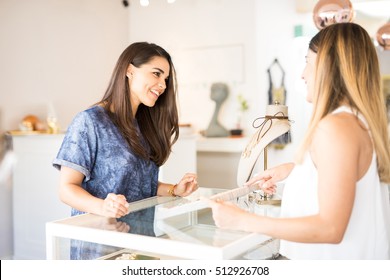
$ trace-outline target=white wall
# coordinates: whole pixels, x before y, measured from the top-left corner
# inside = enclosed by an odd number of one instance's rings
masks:
[[[213,82],[224,82],[229,85],[231,92],[220,113],[220,121],[227,129],[235,127],[237,108],[236,98],[240,92],[249,101],[250,109],[244,116],[244,127],[247,135],[251,135],[255,130],[250,126],[255,118],[264,115],[268,101],[268,79],[266,70],[274,59],[278,58],[286,72],[286,85],[290,107],[290,116],[295,122],[293,126],[293,135],[294,143],[298,142],[301,135],[300,129],[304,123],[300,120],[306,118],[304,95],[302,85],[296,85],[303,67],[306,45],[294,40],[294,25],[306,25],[311,20],[305,15],[296,14],[295,1],[287,0],[270,1],[262,0],[180,0],[170,5],[163,1],[152,1],[148,7],[143,7],[133,1],[130,10],[130,41],[152,41],[161,45],[171,53],[178,72],[180,105],[181,109],[181,122],[193,124],[197,131],[206,129],[214,110],[214,103],[210,98],[210,87]],[[293,147],[288,147],[281,152],[277,151],[270,155],[270,165],[276,164],[275,160],[285,161],[291,159]],[[274,83],[278,86],[280,82],[276,74]]]
[[[0,88],[0,131],[6,130],[17,129],[20,121],[26,114],[35,114],[44,121],[46,117],[48,102],[53,102],[60,124],[64,130],[75,114],[100,99],[106,87],[116,60],[128,43],[128,9],[122,5],[122,1],[103,0],[0,0],[0,75],[1,79]]]
[[[44,120],[47,112],[47,103],[52,101],[63,129],[65,129],[75,114],[100,99],[105,89],[115,62],[120,53],[129,42],[144,40],[156,42],[166,48],[172,55],[177,68],[179,81],[181,122],[193,124],[197,130],[206,129],[214,109],[214,103],[209,99],[211,82],[224,81],[230,86],[231,92],[221,111],[221,122],[229,129],[235,125],[237,109],[236,97],[240,92],[247,98],[251,109],[243,116],[247,135],[252,133],[251,123],[254,118],[264,114],[267,98],[268,82],[265,70],[276,56],[286,69],[286,85],[288,93],[288,100],[292,101],[296,80],[301,70],[298,58],[292,58],[291,52],[297,51],[301,57],[301,45],[293,40],[293,25],[312,26],[310,15],[296,14],[296,1],[286,0],[269,1],[263,0],[180,0],[168,5],[165,0],[152,1],[148,8],[141,7],[138,1],[131,1],[129,7],[125,9],[120,0],[0,0],[0,33],[1,37],[0,52],[0,131],[17,129],[20,121],[26,114],[35,114]],[[295,120],[294,110],[301,111],[299,106],[289,107],[290,111]],[[360,21],[367,25],[368,19],[359,17]],[[293,126],[301,125],[299,119]]]
[[[235,102],[237,95],[241,93],[252,102],[258,99],[256,68],[256,39],[254,35],[256,28],[256,19],[255,0],[179,0],[172,4],[168,4],[164,1],[152,1],[147,8],[141,7],[137,1],[132,2],[130,9],[130,31],[129,36],[131,41],[147,41],[154,42],[162,46],[170,52],[177,70],[179,84],[180,120],[184,123],[192,123],[197,130],[206,129],[213,113],[215,104],[210,98],[210,87],[213,82],[226,82],[230,88],[230,95],[221,110],[220,121],[227,128],[233,128],[236,118],[237,106]]]
[[[271,1],[263,0],[178,0],[174,4],[170,4],[162,1],[150,1],[149,7],[141,7],[137,0],[132,2],[130,8],[130,41],[150,41],[161,45],[171,53],[178,72],[181,123],[192,123],[197,131],[206,129],[214,110],[214,102],[209,98],[211,83],[222,81],[229,85],[231,92],[220,113],[220,121],[228,128],[234,127],[237,108],[236,97],[240,92],[249,100],[250,108],[244,117],[244,127],[248,136],[255,132],[251,125],[254,119],[265,114],[269,84],[266,70],[275,58],[278,58],[286,73],[285,82],[290,119],[294,121],[291,130],[293,142],[282,150],[270,150],[269,167],[292,159],[295,151],[302,138],[311,114],[311,107],[305,100],[306,88],[301,78],[308,41],[317,31],[312,20],[311,11],[315,4],[316,0],[304,0],[300,1],[282,0]],[[371,35],[383,22],[383,18],[374,19],[359,13],[354,21],[367,27]],[[294,26],[303,26],[304,37],[294,38]],[[280,85],[280,75],[273,73],[275,87]],[[306,13],[297,13],[298,9]],[[381,53],[382,57],[389,55]]]
[[[287,93],[287,103],[291,128],[292,143],[281,150],[270,149],[268,153],[268,167],[274,166],[280,163],[292,160],[296,149],[302,138],[310,115],[310,106],[305,100],[306,88],[301,78],[301,74],[304,66],[308,40],[317,31],[312,28],[311,20],[307,14],[300,14],[296,13],[295,1],[281,0],[271,2],[262,0],[257,2],[257,24],[258,28],[256,33],[258,58],[257,66],[260,88],[260,92],[267,96],[269,85],[267,73],[267,69],[276,57],[284,69],[285,73],[285,86]],[[275,88],[281,85],[281,74],[277,72],[275,68],[271,68]],[[294,26],[302,26],[306,37],[294,38]],[[264,116],[267,102],[263,99],[263,103],[259,104],[260,114]]]
[[[56,110],[59,121],[64,130],[76,113],[84,109],[100,99],[103,94],[117,58],[128,43],[128,9],[124,8],[120,0],[0,0],[0,129],[0,133],[6,130],[18,129],[18,124],[26,114],[35,114],[44,121],[47,113],[47,103],[52,102]],[[0,225],[1,229],[0,258],[10,258],[12,254],[12,239],[11,182],[0,183]]]

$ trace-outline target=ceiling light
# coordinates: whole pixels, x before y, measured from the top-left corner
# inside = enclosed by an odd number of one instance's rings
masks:
[[[320,30],[323,28],[332,24],[344,22],[351,22],[354,18],[354,12],[352,4],[349,0],[319,0],[315,6],[313,12],[313,20],[316,27]]]
[[[140,5],[144,7],[150,6],[149,5],[149,0],[140,0]]]

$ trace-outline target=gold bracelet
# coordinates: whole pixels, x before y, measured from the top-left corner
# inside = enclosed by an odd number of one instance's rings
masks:
[[[170,187],[169,188],[167,191],[169,195],[173,197],[177,197],[177,195],[175,195],[174,191],[176,186],[178,185],[176,184],[174,185],[173,185]]]

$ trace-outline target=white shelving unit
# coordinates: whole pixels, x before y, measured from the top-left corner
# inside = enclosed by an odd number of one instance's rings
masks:
[[[53,168],[51,163],[58,151],[62,142],[64,134],[38,134],[36,135],[13,135],[12,140],[13,150],[16,156],[17,160],[13,175],[12,203],[13,205],[13,231],[14,259],[46,259],[45,244],[45,226],[46,222],[57,219],[62,219],[70,216],[70,208],[61,202],[58,197],[57,188],[59,181],[59,172]]]

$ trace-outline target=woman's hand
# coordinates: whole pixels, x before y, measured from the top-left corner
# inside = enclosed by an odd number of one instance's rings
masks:
[[[249,186],[251,185],[258,184],[261,190],[268,194],[272,194],[276,192],[276,183],[281,181],[287,178],[287,177],[291,172],[295,165],[294,163],[286,163],[270,169],[268,169],[261,173],[257,174],[247,182],[246,181],[245,186]]]
[[[184,197],[190,195],[190,194],[198,189],[197,175],[192,173],[186,173],[177,185],[175,186],[174,191],[174,195]]]
[[[117,195],[113,193],[109,193],[105,199],[103,200],[102,211],[103,216],[107,217],[118,218],[127,215],[129,212],[129,204],[126,200],[125,196],[121,195]]]
[[[209,200],[207,199],[210,207],[212,208],[213,216],[216,226],[224,229],[239,230],[244,230],[245,226],[245,222],[244,215],[248,213],[234,204],[230,202]]]
[[[100,220],[100,224],[97,226],[101,229],[112,231],[121,232],[129,232],[130,230],[130,226],[126,223],[122,221],[118,221],[117,219],[113,218],[103,218]]]

